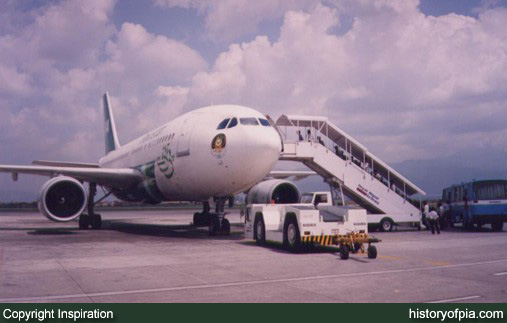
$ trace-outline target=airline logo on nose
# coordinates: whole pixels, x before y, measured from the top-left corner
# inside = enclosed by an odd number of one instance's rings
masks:
[[[226,138],[224,134],[220,133],[213,138],[211,146],[213,152],[217,153],[221,153],[224,149],[226,145]]]

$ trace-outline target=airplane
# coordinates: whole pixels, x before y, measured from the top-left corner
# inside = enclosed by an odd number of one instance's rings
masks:
[[[292,175],[302,178],[310,174],[303,172],[271,171],[279,158],[283,145],[280,134],[270,118],[253,109],[238,105],[217,105],[200,108],[186,113],[124,145],[119,142],[108,92],[103,95],[105,154],[96,164],[35,160],[30,166],[0,165],[0,172],[11,173],[15,182],[20,173],[43,175],[51,177],[41,188],[38,198],[38,207],[42,214],[52,221],[67,222],[79,218],[79,229],[101,229],[102,217],[94,211],[94,205],[111,194],[124,201],[139,202],[154,204],[166,201],[190,201],[203,202],[203,211],[194,214],[194,226],[208,226],[210,236],[221,232],[230,233],[230,222],[225,218],[224,205],[229,197],[245,192],[260,184],[262,198],[267,201],[282,201],[300,194],[296,187],[276,178],[285,178]],[[97,185],[102,186],[108,194],[95,202]],[[215,213],[211,212],[209,200],[212,196],[215,201]],[[84,182],[88,182],[88,192],[84,186]]]

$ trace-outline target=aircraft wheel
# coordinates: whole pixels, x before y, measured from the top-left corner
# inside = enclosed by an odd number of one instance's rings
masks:
[[[219,217],[214,216],[214,217],[210,219],[208,227],[210,236],[215,236],[220,228],[220,222],[218,218]]]
[[[89,228],[90,224],[90,220],[89,216],[85,214],[81,214],[79,218],[79,229],[84,230],[90,229]]]
[[[265,227],[264,222],[262,216],[257,216],[255,220],[254,226],[255,230],[255,238],[257,245],[264,245],[266,241],[265,231]]]
[[[224,218],[222,221],[221,226],[221,230],[227,235],[231,234],[230,233],[230,223],[228,219]]]
[[[91,228],[95,230],[101,229],[102,222],[100,214],[95,214],[88,220],[90,220]]]
[[[374,245],[370,245],[367,250],[367,254],[369,259],[376,259],[377,257],[377,249]]]
[[[349,247],[346,245],[342,245],[340,248],[340,258],[343,260],[347,260],[349,257]]]
[[[193,225],[196,226],[200,226],[201,218],[201,213],[194,213],[193,218]]]

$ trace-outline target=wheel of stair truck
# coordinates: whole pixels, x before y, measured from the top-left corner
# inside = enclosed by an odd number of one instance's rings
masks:
[[[388,232],[392,231],[394,224],[391,218],[385,217],[380,222],[380,230],[383,232]]]
[[[298,224],[295,215],[287,214],[284,229],[283,235],[284,239],[284,244],[287,249],[293,252],[299,252],[301,245],[300,234]]]
[[[346,245],[341,245],[340,248],[340,258],[343,260],[347,260],[349,257],[349,247]]]
[[[498,221],[496,222],[492,222],[491,225],[493,231],[498,232],[502,231],[503,229],[503,222]]]
[[[367,249],[367,254],[369,259],[376,259],[377,257],[377,249],[374,245],[370,245]]]
[[[258,213],[255,218],[254,223],[254,233],[256,244],[261,246],[265,244],[266,240],[265,230],[265,226],[262,214]]]
[[[231,234],[230,233],[230,223],[228,219],[224,218],[222,221],[221,226],[222,231],[227,235]]]

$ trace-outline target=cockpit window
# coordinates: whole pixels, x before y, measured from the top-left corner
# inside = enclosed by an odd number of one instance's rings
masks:
[[[240,118],[240,123],[243,125],[259,125],[259,124],[256,118]]]
[[[236,118],[232,118],[231,122],[229,123],[228,128],[230,128],[235,127],[238,123],[238,122]]]
[[[270,125],[269,121],[265,119],[259,118],[259,120],[262,126],[266,126],[269,127]]]
[[[230,119],[231,118],[226,118],[228,119],[225,119],[221,122],[220,123],[217,128],[217,130],[220,129],[224,129],[227,125]]]

